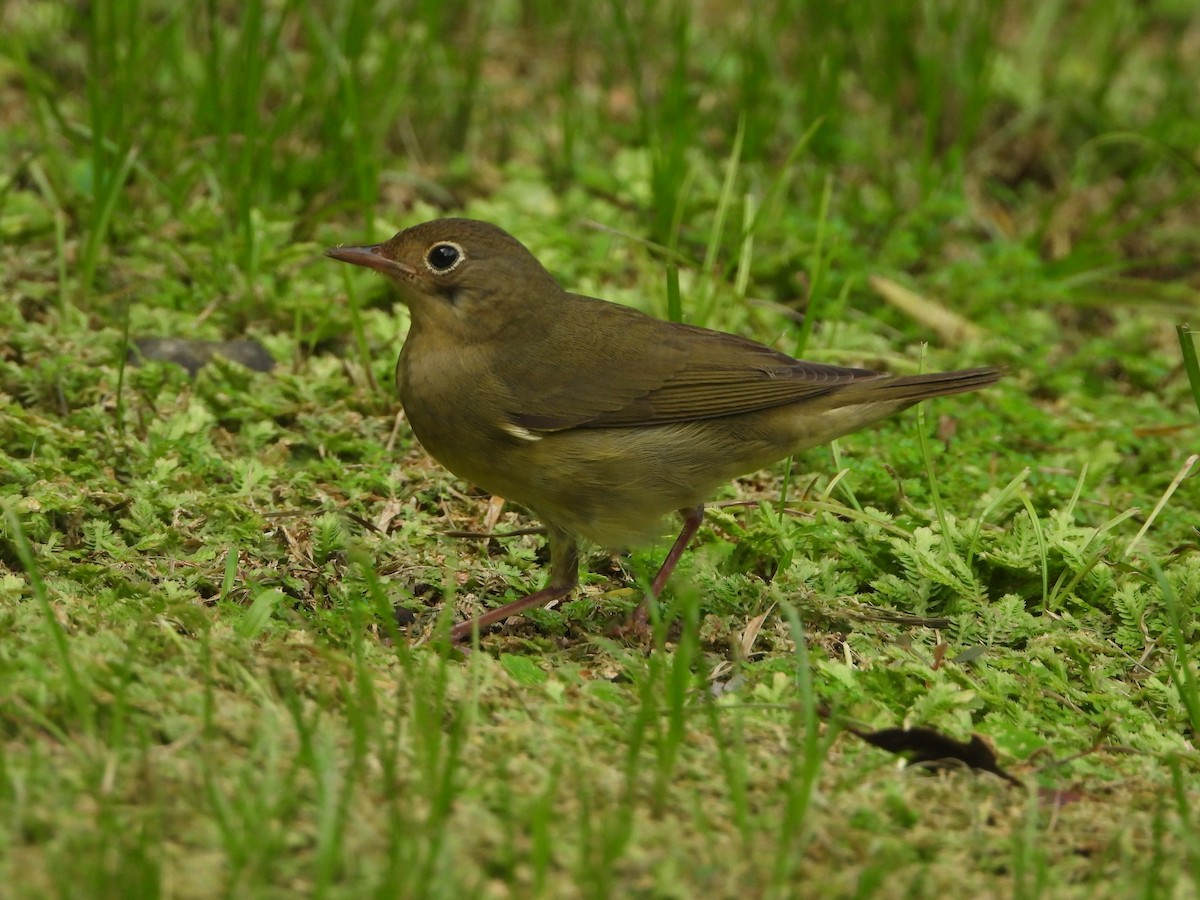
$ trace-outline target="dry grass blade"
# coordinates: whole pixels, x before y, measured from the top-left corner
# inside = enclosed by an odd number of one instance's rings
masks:
[[[871,287],[887,302],[904,313],[923,326],[933,330],[943,342],[953,345],[972,342],[982,338],[985,332],[977,325],[940,304],[884,276],[873,275],[867,280]]]

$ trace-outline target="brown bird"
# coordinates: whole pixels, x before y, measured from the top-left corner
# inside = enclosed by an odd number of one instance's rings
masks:
[[[660,320],[619,304],[566,292],[522,243],[498,227],[479,221],[451,217],[414,226],[377,245],[327,249],[331,258],[377,270],[396,281],[412,321],[395,370],[400,397],[412,430],[426,450],[455,475],[528,508],[546,525],[551,553],[550,575],[544,588],[453,627],[452,640],[570,593],[577,586],[580,536],[609,549],[621,549],[660,536],[663,516],[678,510],[684,526],[649,588],[656,598],[703,519],[703,503],[723,483],[805,449],[835,439],[928,398],[976,390],[996,382],[999,370],[983,368],[902,377],[799,360],[745,338],[699,327]],[[636,625],[646,625],[645,599],[635,614]]]

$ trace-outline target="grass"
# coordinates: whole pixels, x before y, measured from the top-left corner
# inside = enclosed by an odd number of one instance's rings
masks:
[[[0,505],[0,882],[12,896],[935,896],[1183,896],[1200,880],[1195,446],[1200,395],[1194,345],[1198,205],[1195,11],[1181,2],[1092,4],[771,2],[750,12],[726,3],[222,2],[189,7],[148,0],[9,4],[0,17]],[[490,635],[466,658],[415,638],[538,584],[546,561],[539,535],[464,541],[445,532],[482,530],[488,501],[426,458],[397,414],[391,374],[408,319],[382,281],[324,261],[319,250],[450,213],[490,219],[516,233],[569,288],[753,337],[814,359],[908,372],[982,364],[1005,365],[1009,376],[986,393],[939,401],[729,486],[660,603],[653,651],[603,637],[635,603],[663,548],[616,563],[592,551],[576,597]],[[906,769],[838,727],[930,726],[960,741],[982,733],[1025,791],[986,775]],[[192,378],[171,363],[127,364],[130,341],[151,336],[259,340],[279,362],[268,374],[217,358]],[[497,532],[532,524],[506,505]]]

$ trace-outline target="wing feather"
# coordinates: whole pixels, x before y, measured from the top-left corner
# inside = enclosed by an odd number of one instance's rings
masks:
[[[882,377],[874,371],[800,361],[745,338],[701,328],[662,321],[629,308],[571,294],[572,306],[582,305],[550,328],[510,371],[512,407],[505,412],[511,424],[532,431],[557,431],[573,428],[637,427],[716,418],[814,399],[851,384]],[[599,314],[610,319],[618,314],[621,340],[602,346],[584,324]],[[586,304],[604,304],[589,316]]]

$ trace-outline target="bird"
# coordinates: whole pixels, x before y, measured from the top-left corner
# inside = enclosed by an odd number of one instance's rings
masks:
[[[572,594],[578,583],[581,538],[614,551],[661,538],[665,519],[677,512],[683,524],[649,588],[648,597],[658,597],[702,522],[705,502],[726,482],[866,426],[928,398],[978,390],[996,382],[1003,373],[990,367],[901,376],[798,359],[742,336],[654,317],[631,307],[566,291],[521,242],[495,224],[466,218],[442,218],[414,225],[377,244],[326,249],[332,259],[374,270],[395,282],[411,322],[396,365],[396,384],[408,423],[425,451],[457,477],[525,507],[545,525],[550,552],[549,572],[544,587],[451,627],[449,640],[460,642],[498,622]],[[647,599],[642,600],[631,619],[634,630],[647,627]]]

